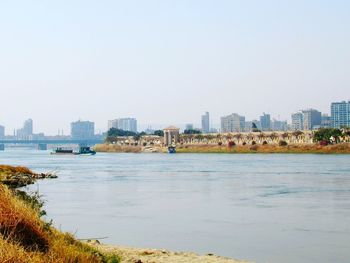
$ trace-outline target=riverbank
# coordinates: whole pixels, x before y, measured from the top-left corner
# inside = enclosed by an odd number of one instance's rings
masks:
[[[75,239],[74,236],[68,233],[63,233],[52,227],[52,222],[43,221],[42,217],[47,213],[42,209],[43,204],[38,193],[30,194],[17,188],[33,183],[36,179],[53,178],[56,176],[49,174],[38,174],[25,167],[17,167],[5,165],[0,165],[0,262],[19,263],[73,262],[112,263],[120,262],[117,256],[101,252],[94,248]]]
[[[323,146],[316,144],[292,144],[284,146],[265,144],[267,145],[237,145],[230,147],[226,146],[212,145],[199,145],[195,144],[191,145],[181,145],[176,148],[177,153],[236,153],[240,154],[245,153],[274,153],[307,154],[350,154],[350,143],[342,143],[339,144]]]
[[[323,146],[316,144],[291,144],[283,146],[271,144],[240,145],[236,145],[229,147],[225,145],[209,144],[187,144],[179,145],[175,148],[177,153],[229,153],[233,154],[254,153],[263,153],[267,154],[274,153],[307,154],[350,154],[350,143],[341,143],[339,144]],[[98,152],[138,153],[147,152],[167,153],[167,147],[146,147],[126,145],[104,144],[98,144],[94,149]]]
[[[143,152],[148,153],[166,152],[167,151],[165,147],[153,146],[148,146],[128,145],[124,145],[110,144],[104,143],[106,144],[99,144],[95,145],[94,150],[97,152],[105,152],[126,153],[139,153]]]
[[[232,263],[243,262],[210,254],[201,256],[193,253],[177,252],[173,252],[166,250],[131,248],[118,246],[102,245],[97,241],[91,242],[83,242],[78,240],[72,235],[68,233],[63,233],[52,226],[52,222],[43,220],[42,216],[47,213],[42,209],[43,204],[38,193],[30,194],[17,188],[33,183],[35,180],[45,178],[56,178],[51,173],[43,174],[36,173],[25,167],[17,167],[5,165],[0,165],[0,262],[20,263],[29,262],[49,262],[78,262],[109,263],[128,262],[136,263],[191,262],[218,263]]]
[[[58,178],[56,177],[58,176],[53,173],[36,173],[25,167],[19,167],[21,166],[16,167],[7,165],[0,165],[0,184],[3,184],[14,188],[26,186],[35,182],[35,180],[42,179],[53,179]]]
[[[199,255],[189,252],[174,252],[162,249],[150,249],[134,248],[119,246],[115,246],[100,244],[96,241],[91,243],[95,248],[104,253],[115,254],[120,258],[121,262],[129,263],[133,263],[137,262],[141,263],[179,263],[183,262],[200,263],[243,263],[249,261],[241,261],[233,259],[218,256],[213,254]]]

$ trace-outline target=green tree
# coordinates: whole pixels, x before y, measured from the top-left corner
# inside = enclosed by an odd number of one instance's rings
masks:
[[[333,142],[337,143],[339,141],[339,137],[343,134],[342,133],[340,129],[328,128],[321,128],[315,132],[313,138],[314,142],[328,141],[327,142],[327,143],[331,143]],[[333,137],[334,141],[331,140]]]
[[[159,137],[164,137],[164,133],[163,130],[156,130],[155,132],[154,130],[154,135],[161,136]]]
[[[201,134],[201,131],[196,129],[185,129],[184,132],[184,134]]]
[[[120,129],[112,128],[107,132],[107,136],[110,137],[127,136],[134,136],[138,134],[135,132],[122,130]]]

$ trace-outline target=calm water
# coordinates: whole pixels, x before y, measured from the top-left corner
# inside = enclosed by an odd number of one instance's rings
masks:
[[[56,227],[75,233],[80,238],[109,236],[103,242],[130,246],[163,248],[216,254],[261,262],[350,262],[350,155],[273,155],[177,154],[173,155],[161,154],[99,154],[90,157],[74,156],[52,156],[47,152],[26,149],[8,149],[0,154],[0,163],[28,166],[37,171],[58,171],[59,178],[55,180],[44,180],[31,187],[44,195],[48,217],[53,219]]]

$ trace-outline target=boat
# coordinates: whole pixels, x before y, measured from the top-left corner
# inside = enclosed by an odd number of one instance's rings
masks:
[[[58,147],[52,151],[51,154],[74,154],[72,149],[69,149],[61,147]]]
[[[85,146],[81,146],[83,147],[79,147],[79,151],[76,152],[71,149],[63,148],[64,147],[59,147],[53,150],[54,151],[50,153],[52,154],[63,155],[95,155],[96,151],[90,149],[92,148]]]
[[[93,150],[89,147],[85,146],[84,147],[80,147],[79,150],[79,152],[73,154],[80,155],[95,155],[96,153],[97,152]]]
[[[174,146],[169,146],[168,149],[168,153],[172,153],[170,154],[176,153],[176,147]]]

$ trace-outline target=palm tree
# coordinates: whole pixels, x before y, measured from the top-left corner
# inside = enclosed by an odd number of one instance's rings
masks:
[[[281,134],[282,139],[284,140],[289,137],[289,133],[287,132],[285,132]]]
[[[216,141],[217,143],[221,142],[222,138],[222,134],[218,133],[216,136]]]
[[[250,133],[245,136],[246,140],[248,140],[248,142],[252,141],[254,138],[254,134]]]
[[[275,139],[279,137],[278,136],[275,132],[272,132],[269,136],[272,142],[274,142]]]
[[[198,142],[201,142],[203,140],[204,136],[201,134],[196,134],[195,137],[196,140],[197,138]]]
[[[301,131],[297,130],[292,133],[292,134],[297,141],[300,140],[300,136],[304,133]]]
[[[260,142],[265,139],[263,138],[266,138],[266,135],[262,132],[260,133],[259,133],[258,137]]]
[[[215,137],[211,134],[207,134],[206,136],[205,134],[205,138],[206,138],[208,143],[210,143],[214,138]]]
[[[235,136],[233,137],[237,139],[237,143],[239,143],[242,138],[243,137],[241,133],[238,133],[234,135]]]

